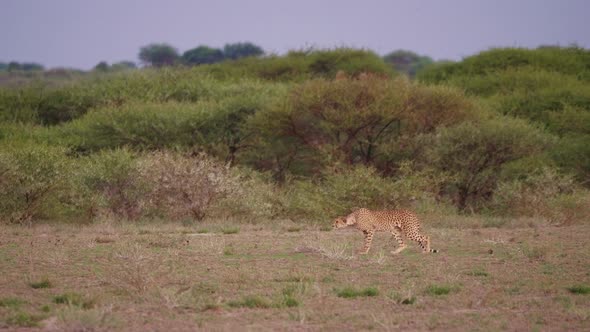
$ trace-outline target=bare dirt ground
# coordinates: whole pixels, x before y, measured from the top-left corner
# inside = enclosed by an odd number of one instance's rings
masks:
[[[590,225],[559,227],[504,226],[497,228],[426,227],[439,254],[421,254],[415,242],[400,255],[390,255],[396,245],[388,234],[378,233],[368,256],[357,256],[353,251],[362,245],[362,233],[352,229],[334,231],[277,222],[271,225],[226,226],[136,225],[113,226],[108,224],[82,227],[61,225],[32,227],[0,226],[0,330],[115,330],[138,331],[229,330],[481,330],[550,330],[572,331],[590,330]]]

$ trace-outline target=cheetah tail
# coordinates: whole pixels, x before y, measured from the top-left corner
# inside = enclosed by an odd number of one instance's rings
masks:
[[[441,252],[437,249],[430,249],[430,252],[433,253],[438,253]]]

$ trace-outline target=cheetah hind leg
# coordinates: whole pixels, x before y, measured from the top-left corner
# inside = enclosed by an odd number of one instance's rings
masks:
[[[419,241],[420,245],[422,248],[422,253],[437,253],[440,252],[436,249],[431,249],[430,244],[430,237],[425,235],[421,241]]]

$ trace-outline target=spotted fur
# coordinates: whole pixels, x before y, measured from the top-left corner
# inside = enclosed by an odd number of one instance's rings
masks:
[[[411,240],[418,242],[424,253],[436,253],[438,250],[430,248],[430,237],[422,234],[420,230],[420,222],[416,214],[408,210],[391,210],[373,211],[365,208],[361,208],[344,217],[339,217],[334,220],[333,225],[335,229],[352,226],[362,231],[365,236],[364,246],[359,252],[365,255],[370,249],[373,237],[376,231],[389,231],[397,241],[399,246],[396,250],[391,253],[398,254],[407,247],[403,240],[403,236]]]

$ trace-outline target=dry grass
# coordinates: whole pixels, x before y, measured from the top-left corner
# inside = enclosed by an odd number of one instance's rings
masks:
[[[267,330],[502,330],[585,330],[590,324],[589,224],[550,228],[539,221],[486,222],[481,218],[441,218],[440,224],[428,222],[428,233],[441,254],[423,255],[415,244],[399,255],[389,255],[395,244],[389,235],[378,232],[369,255],[359,256],[353,253],[362,246],[362,233],[351,230],[325,232],[309,226],[295,229],[293,224],[276,224],[271,226],[218,223],[193,225],[148,223],[135,225],[107,223],[84,227],[43,225],[31,228],[0,225],[0,329],[97,330]],[[465,221],[468,227],[460,228],[457,221]]]

